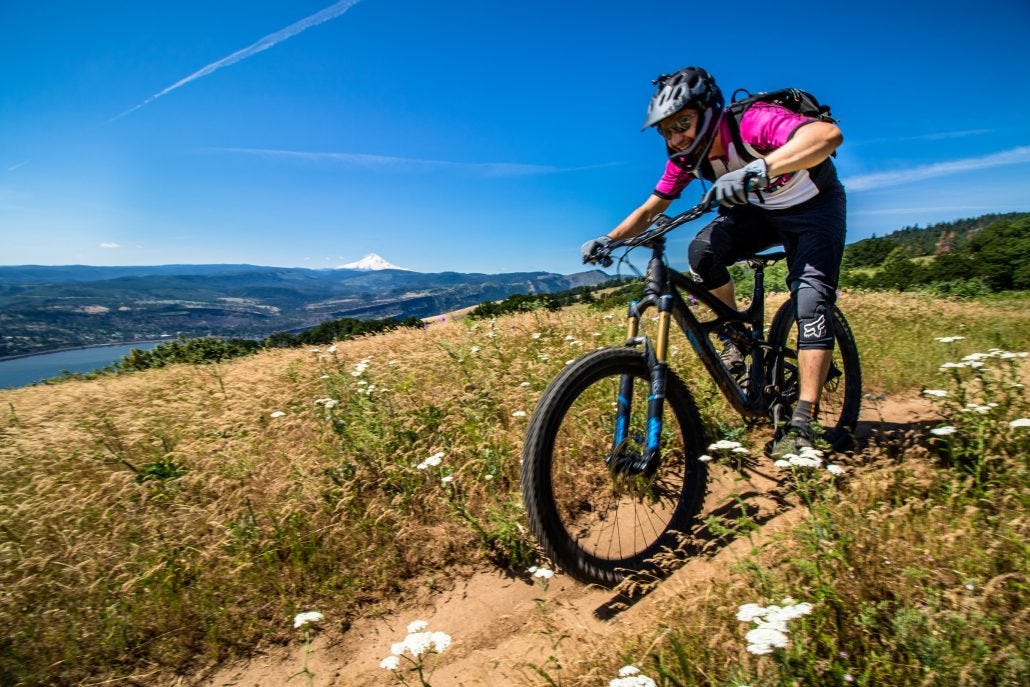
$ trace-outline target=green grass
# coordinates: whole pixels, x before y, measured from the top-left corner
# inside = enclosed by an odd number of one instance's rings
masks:
[[[255,643],[289,640],[292,615],[314,607],[341,624],[363,613],[388,611],[427,573],[481,563],[522,571],[535,550],[519,508],[518,459],[529,413],[545,386],[569,360],[599,345],[619,345],[625,338],[623,305],[607,311],[580,305],[555,313],[536,311],[488,321],[446,324],[355,339],[331,349],[269,351],[212,366],[177,365],[126,375],[0,392],[5,412],[0,422],[0,623],[10,629],[0,641],[0,685],[69,685],[118,679],[152,682],[247,652]],[[890,635],[890,646],[872,645],[846,669],[886,681],[883,662],[924,660],[905,647],[936,632],[960,659],[933,669],[988,676],[1012,674],[1023,646],[1006,639],[1026,621],[1011,612],[1012,599],[1021,599],[1025,577],[1003,577],[968,610],[960,602],[966,580],[980,590],[1016,566],[1026,532],[1012,509],[1026,507],[1011,490],[1025,476],[1005,461],[969,461],[970,446],[945,455],[906,445],[856,460],[885,461],[883,470],[824,502],[834,538],[800,532],[798,541],[757,553],[736,582],[728,582],[671,630],[678,644],[656,644],[667,684],[728,684],[734,674],[789,685],[778,663],[759,663],[740,651],[734,603],[776,600],[780,594],[827,602],[834,598],[825,580],[849,580],[835,592],[861,625],[831,632],[840,615],[833,604],[821,604],[803,626],[815,629],[812,658],[790,673],[827,682],[843,664],[832,657],[831,648]],[[919,294],[844,294],[840,301],[858,337],[868,389],[900,393],[943,384],[938,365],[988,347],[1027,350],[1030,332],[1024,296],[955,303]],[[695,393],[706,424],[739,434],[744,431],[680,337],[672,338],[672,361]],[[874,569],[884,580],[850,581],[846,564],[869,563],[873,544],[916,556],[921,545],[939,564],[919,567],[903,556],[906,566]],[[888,592],[901,582],[941,592],[920,602]],[[959,334],[967,338],[954,344],[935,343],[934,337]],[[684,676],[700,669],[724,682]],[[726,650],[711,646],[711,637],[726,637]],[[441,464],[419,466],[441,451]],[[676,645],[689,660],[681,670]],[[945,570],[959,587],[943,584]],[[914,539],[925,528],[925,545]]]

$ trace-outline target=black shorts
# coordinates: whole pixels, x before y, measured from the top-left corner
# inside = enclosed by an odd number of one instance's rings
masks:
[[[731,279],[727,267],[741,259],[777,245],[782,245],[787,255],[788,272],[787,285],[793,293],[802,287],[814,288],[822,301],[829,305],[835,301],[846,232],[846,195],[840,183],[820,192],[817,196],[794,207],[780,210],[766,210],[751,204],[720,209],[720,216],[700,231],[689,247],[689,260],[692,271],[700,277],[707,289],[724,286]]]

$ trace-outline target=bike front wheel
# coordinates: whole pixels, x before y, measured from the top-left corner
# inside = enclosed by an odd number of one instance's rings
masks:
[[[626,347],[590,352],[565,368],[546,390],[531,418],[523,453],[522,488],[529,524],[548,557],[570,575],[584,582],[613,586],[630,573],[652,567],[655,554],[674,547],[691,526],[702,505],[707,479],[706,464],[698,460],[706,445],[700,417],[687,387],[670,369],[667,376],[665,409],[658,464],[639,469],[649,430],[647,404],[650,388],[649,370],[644,352]],[[629,411],[617,418],[620,404]]]
[[[830,308],[834,334],[834,347],[829,372],[823,384],[819,401],[815,409],[814,421],[824,430],[823,440],[835,450],[843,450],[851,447],[860,410],[862,390],[861,370],[857,345],[851,330],[842,312],[835,305]],[[793,303],[789,300],[778,309],[770,328],[769,341],[777,350],[784,350],[784,356],[774,380],[788,406],[785,410],[788,416],[800,395],[800,382],[797,352],[797,331]]]

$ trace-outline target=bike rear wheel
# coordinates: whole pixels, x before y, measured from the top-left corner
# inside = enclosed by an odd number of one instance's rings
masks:
[[[831,310],[835,341],[830,371],[824,383],[814,419],[824,431],[823,440],[835,450],[844,450],[853,446],[853,434],[860,412],[862,389],[861,370],[857,345],[851,330],[842,312],[834,305]],[[768,343],[790,351],[785,356],[774,381],[788,405],[785,411],[785,418],[789,416],[799,396],[800,388],[797,353],[797,330],[792,300],[788,300],[778,309],[770,328]]]
[[[522,490],[530,526],[548,557],[570,575],[584,582],[613,586],[632,572],[654,566],[650,559],[667,547],[675,547],[680,537],[688,532],[702,504],[707,480],[705,465],[697,459],[706,446],[700,417],[688,389],[671,370],[668,374],[659,466],[652,472],[627,467],[643,454],[648,427],[647,402],[651,382],[644,352],[622,347],[591,352],[565,368],[546,390],[531,418],[523,453]],[[633,379],[631,410],[623,440],[615,446],[616,407],[623,376]]]

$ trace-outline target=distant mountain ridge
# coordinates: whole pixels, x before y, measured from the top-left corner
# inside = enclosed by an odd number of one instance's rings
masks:
[[[607,281],[610,276],[599,270],[569,275],[540,272],[498,274],[460,273],[420,273],[396,268],[324,269],[283,268],[247,265],[178,265],[119,267],[25,265],[0,267],[0,356],[109,343],[147,340],[179,335],[263,338],[277,331],[298,331],[335,318],[425,317],[521,293],[549,293]]]

